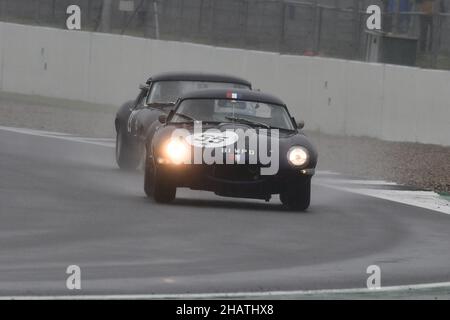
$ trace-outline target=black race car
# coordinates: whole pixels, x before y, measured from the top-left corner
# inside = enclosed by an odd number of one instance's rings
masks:
[[[316,150],[302,131],[303,123],[297,123],[281,100],[273,96],[254,91],[221,89],[194,91],[182,95],[169,115],[161,115],[158,120],[160,124],[157,129],[146,142],[145,175],[144,187],[146,194],[157,202],[168,203],[175,199],[177,187],[187,187],[193,189],[210,191],[222,196],[263,199],[269,201],[273,194],[280,194],[281,201],[289,208],[295,210],[306,210],[310,203],[311,178],[314,174],[318,156]]]
[[[116,138],[116,161],[120,168],[125,169],[136,169],[138,166],[143,156],[143,143],[149,130],[155,130],[152,126],[160,115],[168,113],[174,106],[177,99],[183,94],[189,91],[210,88],[251,89],[251,83],[243,79],[237,77],[217,74],[197,73],[179,72],[161,73],[149,78],[145,85],[140,85],[140,92],[134,101],[129,101],[122,105],[117,113],[115,120]]]

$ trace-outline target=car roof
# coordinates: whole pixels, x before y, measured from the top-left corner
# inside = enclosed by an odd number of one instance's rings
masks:
[[[212,73],[192,72],[168,72],[164,73],[160,73],[154,75],[148,79],[147,83],[154,81],[204,81],[217,82],[234,83],[243,85],[247,86],[251,88],[251,83],[243,78],[238,77],[229,75]]]
[[[271,104],[284,105],[286,104],[276,96],[261,92],[257,91],[253,91],[240,89],[204,89],[202,90],[191,91],[184,94],[180,97],[181,100],[188,99],[219,99],[242,100],[260,102]]]

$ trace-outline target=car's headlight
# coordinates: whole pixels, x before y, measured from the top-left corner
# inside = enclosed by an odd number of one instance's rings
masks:
[[[184,139],[178,138],[171,138],[165,145],[163,150],[163,154],[162,154],[164,158],[160,158],[157,160],[161,163],[170,163],[177,164],[188,163],[190,159],[190,149]]]
[[[295,166],[299,167],[304,166],[308,163],[309,159],[309,152],[304,148],[299,146],[295,146],[291,148],[290,149],[287,154],[288,161],[294,166]]]

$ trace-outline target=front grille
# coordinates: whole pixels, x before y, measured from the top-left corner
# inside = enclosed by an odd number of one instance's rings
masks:
[[[254,165],[228,165],[218,165],[214,166],[213,171],[213,176],[219,179],[231,181],[257,181],[261,179],[260,172],[260,166]]]

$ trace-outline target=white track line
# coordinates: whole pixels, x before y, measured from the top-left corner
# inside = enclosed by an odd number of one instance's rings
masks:
[[[148,299],[215,299],[240,298],[273,297],[273,298],[285,296],[297,297],[298,298],[309,296],[326,295],[364,294],[403,292],[408,292],[420,290],[450,289],[450,282],[441,282],[437,283],[433,283],[409,285],[391,286],[383,287],[375,289],[360,288],[344,289],[307,290],[279,291],[247,292],[216,293],[172,294],[149,294],[107,295],[75,295],[25,296],[0,296],[0,300],[97,300]]]
[[[394,190],[384,189],[356,188],[343,185],[323,183],[320,180],[315,183],[321,186],[343,191],[354,193],[386,200],[422,208],[450,215],[450,202],[445,199],[435,192],[429,191]],[[371,183],[367,182],[368,186]],[[376,182],[374,185],[378,185]]]
[[[379,180],[371,180],[355,179],[333,178],[334,179],[325,178],[321,178],[321,182],[326,182],[324,183],[330,184],[345,185],[343,184],[352,185],[365,185],[384,186],[401,186],[397,184],[398,183]]]
[[[69,141],[78,142],[107,147],[114,148],[115,144],[114,139],[94,138],[90,138],[78,137],[70,134],[57,132],[52,132],[40,130],[21,128],[10,127],[0,126],[0,130],[30,135],[44,137],[52,138]]]
[[[19,133],[32,135],[47,136],[55,135],[62,136],[72,136],[70,135],[72,134],[53,131],[49,131],[34,129],[22,128],[18,127],[14,127],[0,126],[0,130],[8,131],[13,132]]]
[[[316,170],[316,173],[321,175],[334,176],[338,176],[342,174],[337,172],[326,170]]]

